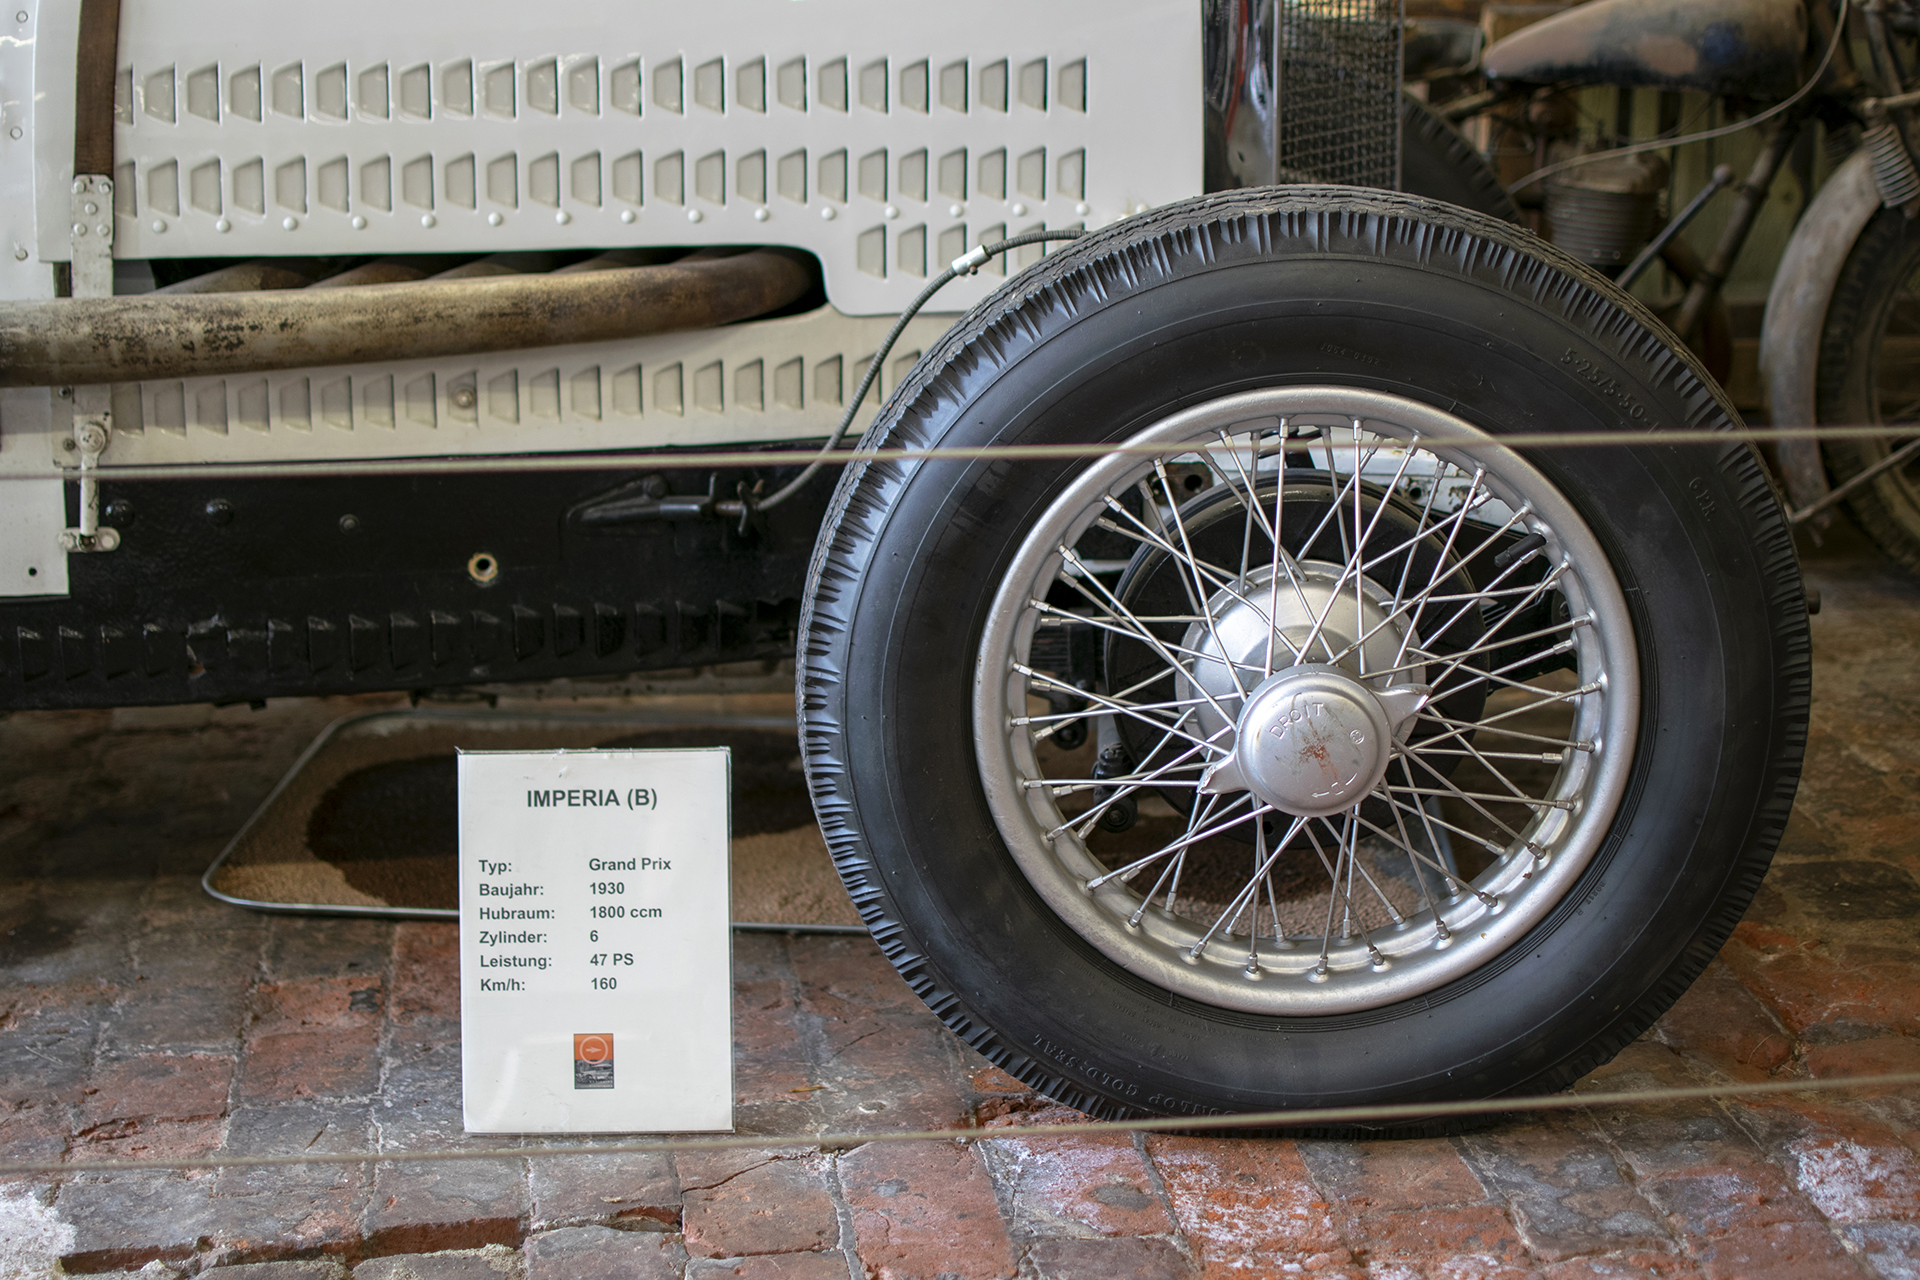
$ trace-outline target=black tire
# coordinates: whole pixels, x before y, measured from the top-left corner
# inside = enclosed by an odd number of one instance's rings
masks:
[[[1816,418],[1820,424],[1857,425],[1903,423],[1909,426],[1920,420],[1920,389],[1915,389],[1917,363],[1911,344],[1920,341],[1920,227],[1897,210],[1880,210],[1855,242],[1838,278],[1821,332],[1816,378]],[[1851,514],[1881,550],[1908,569],[1920,573],[1920,464],[1910,461],[1875,478],[1845,501]],[[1844,483],[1907,442],[1902,439],[1828,440],[1823,446],[1834,483]],[[1889,341],[1904,347],[1896,352]]]
[[[1059,1101],[1107,1117],[1453,1099],[1561,1089],[1620,1050],[1675,1000],[1719,949],[1761,881],[1790,809],[1804,744],[1809,638],[1793,543],[1754,450],[1729,445],[1533,451],[1526,456],[1582,514],[1618,577],[1638,654],[1638,744],[1615,822],[1572,890],[1517,943],[1472,973],[1409,1000],[1331,1017],[1262,1016],[1213,1006],[1144,981],[1066,926],[1016,866],[983,792],[974,742],[974,664],[997,586],[1026,530],[1087,463],[862,460],[845,471],[815,552],[800,639],[799,713],[807,777],[834,860],[865,922],[902,975],[953,1031],[999,1066]],[[1171,413],[1241,389],[1321,384],[1385,392],[1446,411],[1482,430],[1724,428],[1738,420],[1721,393],[1630,299],[1531,236],[1495,221],[1404,196],[1336,188],[1292,188],[1204,197],[1100,232],[1037,264],[971,313],[919,364],[866,437],[870,446],[951,446],[1125,439]],[[1443,1125],[1379,1125],[1368,1132],[1430,1131]]]
[[[1403,92],[1401,107],[1401,189],[1407,193],[1456,205],[1511,223],[1520,222],[1517,209],[1489,163],[1455,127],[1420,100]]]

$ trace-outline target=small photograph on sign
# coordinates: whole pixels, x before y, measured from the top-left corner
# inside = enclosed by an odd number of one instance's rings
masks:
[[[575,1034],[573,1038],[574,1048],[574,1089],[610,1089],[615,1088],[613,1035],[609,1034]]]

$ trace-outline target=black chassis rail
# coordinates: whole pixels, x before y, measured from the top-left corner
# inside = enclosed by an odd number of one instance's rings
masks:
[[[650,502],[651,497],[735,496],[741,483],[777,488],[795,469],[498,473],[395,477],[102,483],[103,521],[122,533],[117,551],[71,556],[69,597],[0,599],[0,710],[213,702],[591,676],[789,656],[793,648],[807,563],[832,485],[831,472],[744,531],[736,520],[662,518],[659,508],[685,511],[698,503]]]

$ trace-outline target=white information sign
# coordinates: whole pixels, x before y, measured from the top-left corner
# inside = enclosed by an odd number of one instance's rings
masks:
[[[464,752],[458,758],[463,1089],[465,1128],[474,1133],[616,1133],[731,1130],[732,1124],[731,963],[729,848],[730,754],[715,750]]]

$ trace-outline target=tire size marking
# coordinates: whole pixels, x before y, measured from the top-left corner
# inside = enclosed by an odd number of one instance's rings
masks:
[[[1700,512],[1705,516],[1712,517],[1717,513],[1717,505],[1710,495],[1708,483],[1704,478],[1697,476],[1688,481],[1688,488]]]
[[[1580,357],[1574,349],[1568,347],[1560,359],[1560,364],[1569,368],[1578,377],[1614,401],[1624,415],[1633,422],[1655,428],[1660,426],[1657,420],[1650,417],[1647,410],[1612,377],[1601,372],[1593,361]]]

